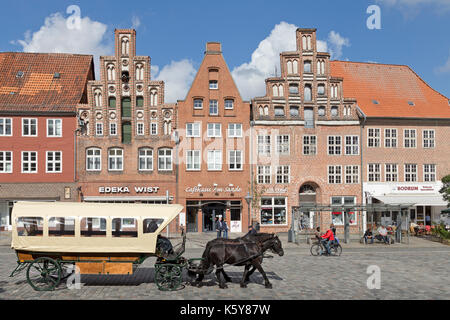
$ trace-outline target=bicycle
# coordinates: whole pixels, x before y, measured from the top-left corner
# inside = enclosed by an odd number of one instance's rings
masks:
[[[317,242],[312,245],[310,251],[313,256],[316,256],[323,255],[327,252],[322,242],[318,240]],[[330,246],[331,257],[332,256],[340,256],[342,252],[342,248],[337,238],[335,238],[335,240]]]

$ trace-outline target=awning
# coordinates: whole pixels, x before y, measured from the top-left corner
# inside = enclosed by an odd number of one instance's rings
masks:
[[[167,201],[167,197],[163,196],[86,196],[82,199],[86,202],[103,201]],[[169,201],[170,200],[174,199],[171,197],[169,197]]]
[[[414,206],[447,206],[447,203],[443,200],[441,195],[431,195],[433,194],[427,195],[389,195],[378,196],[372,196],[386,204],[398,204]]]

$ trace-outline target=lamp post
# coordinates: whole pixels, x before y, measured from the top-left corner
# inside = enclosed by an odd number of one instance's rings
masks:
[[[248,194],[244,197],[248,205],[248,224],[249,222],[251,226],[252,224],[250,222],[250,203],[253,198],[249,192],[246,193]]]

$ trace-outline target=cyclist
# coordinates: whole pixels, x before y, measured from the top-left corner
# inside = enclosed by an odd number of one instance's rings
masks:
[[[324,246],[327,250],[327,254],[330,255],[331,255],[331,250],[330,246],[332,242],[334,242],[335,239],[333,231],[332,231],[334,227],[334,224],[332,224],[331,223],[330,228],[321,238],[322,238],[322,242]]]

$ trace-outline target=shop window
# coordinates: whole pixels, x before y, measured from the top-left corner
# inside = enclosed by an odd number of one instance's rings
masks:
[[[156,231],[164,221],[164,219],[163,219],[148,218],[143,220],[143,232],[144,234],[151,233],[155,233]]]
[[[48,228],[50,237],[71,237],[75,236],[75,218],[73,217],[51,217],[49,220]]]
[[[138,224],[136,219],[134,218],[115,218],[113,219],[112,220],[112,236],[115,237],[137,237],[138,233]]]
[[[43,218],[39,217],[18,217],[16,223],[16,225],[18,236],[38,236],[42,237],[43,235]]]
[[[356,202],[356,198],[354,197],[332,197],[331,202],[331,206],[335,205],[339,206],[346,205],[346,206],[350,205],[354,205]],[[344,225],[345,220],[344,216],[344,212],[338,211],[333,211],[332,214],[332,223],[335,225]],[[349,223],[351,225],[356,225],[356,212],[352,211],[350,211],[348,215]]]
[[[287,222],[287,214],[286,216],[287,208],[287,203],[286,198],[279,198],[276,197],[272,198],[261,198],[261,225],[285,225]]]
[[[84,237],[106,237],[106,218],[95,217],[86,217],[81,219],[80,224],[80,228],[81,236]]]

